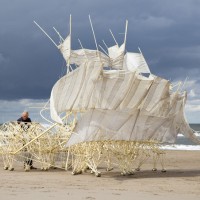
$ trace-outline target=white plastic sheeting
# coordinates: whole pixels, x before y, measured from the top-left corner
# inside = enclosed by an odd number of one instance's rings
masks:
[[[80,142],[99,140],[131,140],[138,141],[155,140],[161,142],[173,143],[176,139],[178,133],[181,129],[185,135],[197,141],[195,136],[189,128],[184,130],[183,127],[187,128],[187,124],[184,120],[184,109],[186,94],[170,93],[170,84],[167,80],[154,76],[147,78],[132,72],[127,73],[126,71],[113,70],[102,73],[102,67],[100,62],[94,62],[90,61],[82,64],[74,71],[60,79],[55,85],[52,90],[51,97],[51,118],[60,123],[59,113],[70,111],[77,112],[83,112],[82,117],[78,120],[77,125],[68,143],[69,146]]]
[[[137,53],[127,52],[125,56],[124,55],[124,60],[123,67],[126,71],[127,70],[134,72],[132,71],[136,71],[140,73],[150,73],[149,67],[148,66],[145,60],[145,59],[141,53]]]
[[[178,133],[181,132],[187,137],[198,143],[200,143],[196,136],[190,128],[184,116],[184,108],[186,100],[186,93],[181,94],[178,91],[173,93],[170,90],[170,82],[166,80],[151,74],[148,78],[141,75],[143,73],[150,73],[149,68],[142,54],[143,53],[126,53],[124,57],[124,44],[119,47],[118,45],[108,48],[109,57],[99,51],[86,49],[72,50],[69,49],[69,41],[70,37],[68,37],[59,48],[64,57],[69,63],[78,65],[78,68],[61,78],[54,86],[51,93],[50,102],[51,119],[59,123],[63,123],[59,116],[62,112],[82,113],[76,125],[74,132],[68,142],[68,146],[83,142],[90,141],[109,140],[146,141],[153,140],[164,143],[171,143],[175,142]],[[103,70],[107,66],[113,67],[113,70]]]

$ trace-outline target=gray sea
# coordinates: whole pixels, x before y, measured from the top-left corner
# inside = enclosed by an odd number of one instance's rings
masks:
[[[200,145],[197,144],[193,142],[181,134],[178,134],[178,136],[175,144],[165,145],[162,147],[163,149],[178,150],[200,150]],[[193,130],[197,131],[196,135],[200,140],[200,124],[190,124],[190,126]]]
[[[179,134],[177,139],[176,144],[189,145],[198,145],[188,139]],[[190,127],[194,130],[200,132],[200,124],[190,124]],[[197,134],[199,138],[200,140],[200,134]]]

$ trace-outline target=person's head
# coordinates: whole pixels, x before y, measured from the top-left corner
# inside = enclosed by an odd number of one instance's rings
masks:
[[[21,116],[23,119],[24,120],[25,120],[29,117],[29,113],[26,111],[24,111]]]

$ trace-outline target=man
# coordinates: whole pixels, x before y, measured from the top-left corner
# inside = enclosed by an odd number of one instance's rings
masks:
[[[29,113],[26,111],[24,111],[21,116],[17,121],[18,122],[31,122],[31,119],[29,117]]]
[[[29,117],[29,113],[26,111],[24,111],[21,116],[17,121],[18,123],[23,122],[21,123],[27,124],[27,122],[31,123],[31,119]],[[26,164],[30,166],[30,169],[38,169],[32,166],[33,162],[30,158],[27,158],[27,160],[25,160],[24,165],[24,169]],[[28,131],[26,130],[30,127],[28,126],[26,126],[26,127],[22,125],[21,127],[25,130],[23,131]]]

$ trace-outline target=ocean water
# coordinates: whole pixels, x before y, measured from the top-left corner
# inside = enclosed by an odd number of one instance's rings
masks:
[[[175,144],[169,145],[165,145],[162,147],[163,149],[178,150],[200,150],[200,145],[198,145],[187,138],[181,134],[178,134],[178,136]],[[200,132],[200,124],[190,124],[190,127],[194,130],[198,132]],[[196,134],[199,139],[200,139],[200,133],[198,133]]]

